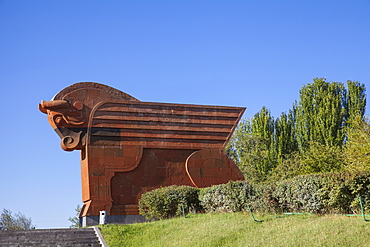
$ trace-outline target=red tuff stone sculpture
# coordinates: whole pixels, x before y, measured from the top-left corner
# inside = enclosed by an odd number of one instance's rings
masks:
[[[186,185],[198,187],[205,187],[223,183],[233,180],[244,180],[242,173],[224,151],[225,146],[242,115],[245,108],[231,107],[142,102],[127,94],[105,85],[89,82],[83,82],[71,85],[56,94],[51,101],[42,101],[39,105],[40,111],[47,114],[49,122],[61,139],[61,146],[64,151],[81,150],[82,199],[84,203],[80,217],[91,216],[98,216],[101,210],[107,211],[109,215],[138,215],[138,201],[143,193],[156,188],[172,185]]]

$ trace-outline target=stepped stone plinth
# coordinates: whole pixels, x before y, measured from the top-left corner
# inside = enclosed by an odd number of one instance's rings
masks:
[[[3,247],[69,247],[102,247],[102,245],[98,238],[97,234],[93,228],[82,228],[78,229],[38,229],[34,230],[0,231],[0,246]]]

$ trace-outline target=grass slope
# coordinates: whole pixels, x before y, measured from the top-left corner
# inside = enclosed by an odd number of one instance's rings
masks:
[[[348,217],[340,215],[319,216],[313,215],[297,215],[279,218],[272,216],[255,217],[258,219],[264,219],[263,223],[254,222],[248,214],[240,213],[231,213],[229,214],[204,214],[190,215],[189,218],[178,218],[147,223],[143,223],[127,225],[106,225],[100,226],[104,237],[110,247],[123,246],[161,246],[191,247],[200,246],[204,247],[209,246],[257,246],[370,246],[370,222],[363,221],[361,217]]]

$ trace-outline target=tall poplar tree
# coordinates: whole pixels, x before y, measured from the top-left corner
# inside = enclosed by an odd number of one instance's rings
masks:
[[[347,99],[347,122],[349,127],[351,127],[351,123],[353,122],[357,122],[359,116],[363,121],[366,108],[366,102],[365,85],[360,83],[356,81],[352,81],[348,80],[347,83],[348,92]]]
[[[264,179],[260,179],[265,177],[277,166],[277,153],[275,135],[275,121],[271,114],[270,110],[269,110],[264,106],[259,112],[255,114],[251,121],[251,125],[252,135],[254,142],[259,144],[255,146],[262,150],[255,150],[256,155],[261,156],[259,155],[264,154],[263,157],[259,158],[258,167],[256,174],[260,175],[259,181]]]
[[[277,154],[278,162],[282,162],[285,156],[289,154],[298,150],[298,144],[296,138],[295,129],[295,125],[296,119],[295,120],[296,111],[296,106],[294,105],[292,110],[289,110],[288,114],[284,113],[286,112],[281,113],[280,117],[276,119],[275,124],[275,145]]]
[[[365,110],[366,101],[365,86],[357,82],[347,81],[347,90],[342,82],[326,82],[325,78],[315,78],[313,83],[309,83],[300,90],[300,100],[297,107],[296,120],[296,132],[297,140],[300,151],[304,151],[308,147],[310,142],[316,142],[322,145],[342,147],[345,143],[350,121],[358,116],[363,117]]]
[[[309,83],[300,90],[300,100],[297,106],[296,131],[297,140],[299,148],[302,151],[309,146],[309,142],[316,142],[320,144],[330,146],[334,145],[338,146],[342,146],[345,137],[344,124],[346,121],[347,110],[346,112],[346,91],[344,86],[342,83],[334,82],[326,82],[324,78],[315,78],[313,83]]]

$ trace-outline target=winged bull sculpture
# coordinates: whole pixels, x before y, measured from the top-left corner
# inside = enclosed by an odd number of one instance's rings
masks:
[[[172,185],[186,185],[198,187],[205,187],[223,183],[233,180],[244,180],[242,173],[224,151],[225,146],[246,108],[233,107],[142,102],[131,96],[116,89],[102,84],[90,82],[80,82],[67,87],[55,95],[51,101],[42,101],[39,105],[39,110],[47,115],[49,123],[61,139],[61,148],[66,151],[81,150],[82,199],[84,203],[80,217],[98,216],[100,211],[107,211],[109,215],[138,215],[138,201],[143,193],[156,188]]]

